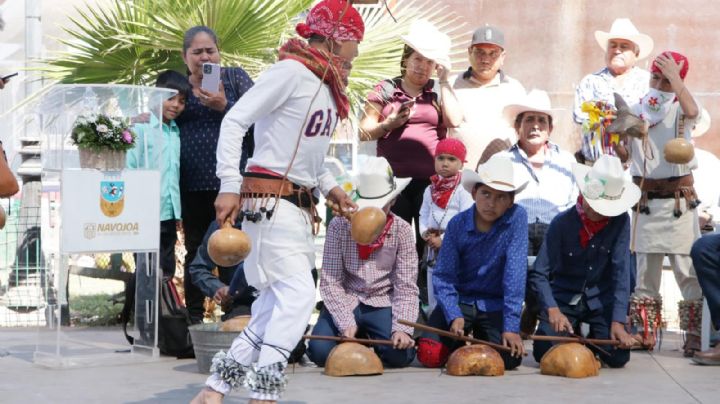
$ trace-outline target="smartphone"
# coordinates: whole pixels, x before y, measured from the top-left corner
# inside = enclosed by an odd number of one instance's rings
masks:
[[[202,89],[210,92],[215,93],[219,91],[220,79],[220,72],[221,68],[219,64],[209,63],[203,63],[203,76],[201,86]]]
[[[18,75],[18,72],[13,73],[2,77],[0,78],[4,81],[10,80],[9,79]]]
[[[413,107],[415,103],[415,100],[413,99],[406,101],[401,104],[400,109],[401,110],[406,108],[409,109]]]

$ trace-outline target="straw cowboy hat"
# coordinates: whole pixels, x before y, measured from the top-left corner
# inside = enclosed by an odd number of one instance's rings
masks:
[[[710,115],[706,109],[702,108],[701,114],[696,121],[694,126],[691,132],[691,135],[693,138],[702,136],[708,131],[711,126],[711,119]]]
[[[523,112],[538,112],[546,114],[552,117],[555,122],[557,122],[555,112],[562,111],[562,109],[552,108],[549,96],[544,90],[532,89],[525,97],[519,100],[516,100],[516,103],[505,106],[503,110],[503,116],[506,121],[512,127],[514,124],[516,117]]]
[[[392,169],[385,158],[369,156],[366,160],[360,162],[360,170],[357,175],[352,178],[355,185],[355,193],[358,198],[355,202],[360,209],[366,207],[373,207],[382,208],[389,202],[399,195],[410,182],[412,178],[398,178],[394,177]]]
[[[462,186],[471,194],[476,183],[481,183],[499,191],[510,192],[519,192],[523,190],[527,184],[529,179],[525,170],[517,170],[509,156],[498,153],[494,155],[483,164],[478,166],[477,171],[466,169],[462,171]]]
[[[450,55],[451,45],[451,41],[449,37],[440,31],[431,23],[426,20],[419,19],[413,22],[407,35],[400,35],[400,37],[405,43],[423,56],[443,66],[449,70],[451,67]]]
[[[573,175],[581,193],[591,208],[601,215],[609,217],[621,215],[637,203],[641,195],[640,188],[636,185],[626,176],[619,158],[603,154],[592,167],[582,164],[574,164],[573,169]]]
[[[599,31],[601,30],[595,31],[595,37],[601,48],[606,52],[609,39],[625,39],[637,44],[639,48],[638,59],[645,59],[652,51],[654,43],[651,37],[645,34],[640,33],[630,20],[626,18],[618,18],[613,23],[609,32]]]

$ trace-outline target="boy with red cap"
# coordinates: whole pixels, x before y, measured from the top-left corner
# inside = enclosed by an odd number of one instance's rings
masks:
[[[689,59],[676,52],[663,52],[653,61],[648,92],[633,109],[633,113],[645,120],[649,126],[647,139],[633,138],[629,145],[631,163],[630,172],[636,184],[640,185],[642,193],[636,212],[635,233],[630,247],[636,252],[637,268],[637,283],[631,303],[631,313],[638,324],[646,330],[657,328],[661,321],[661,297],[659,292],[663,260],[667,254],[684,300],[680,305],[681,312],[703,296],[693,267],[690,252],[693,242],[700,237],[697,212],[695,208],[699,202],[693,187],[692,160],[680,161],[672,158],[673,145],[684,141],[688,148],[694,123],[700,114],[700,105],[683,83],[689,69]],[[681,327],[691,332],[686,342],[685,354],[691,357],[694,350],[699,349],[699,335],[692,325],[684,324],[681,317]],[[651,345],[652,336],[646,331],[644,337],[646,345]]]
[[[432,276],[437,254],[441,246],[444,233],[448,223],[456,214],[473,206],[474,201],[471,195],[461,186],[461,170],[467,154],[465,146],[461,140],[453,138],[447,138],[440,141],[436,147],[435,156],[435,168],[436,174],[430,178],[431,184],[424,190],[423,201],[419,214],[420,216],[419,227],[421,235],[426,242],[425,253],[423,259],[427,263],[428,313],[432,312],[436,305],[432,284]]]
[[[357,55],[358,44],[363,38],[364,26],[361,16],[347,1],[325,0],[316,5],[296,30],[307,42],[292,38],[279,49],[279,61],[262,74],[255,84],[225,116],[221,128],[217,150],[217,175],[222,182],[215,204],[218,224],[244,218],[243,229],[252,239],[252,251],[245,261],[245,273],[248,284],[258,289],[259,295],[253,304],[251,321],[235,340],[227,353],[219,352],[215,357],[205,387],[191,403],[218,403],[233,389],[244,387],[250,391],[250,403],[273,403],[280,398],[287,384],[285,370],[290,353],[303,335],[315,303],[315,289],[311,273],[314,266],[315,193],[319,192],[342,209],[355,209],[355,205],[323,165],[333,131],[339,120],[348,117],[349,103],[345,91],[352,61]],[[255,123],[255,152],[242,176],[238,170],[244,134]]]

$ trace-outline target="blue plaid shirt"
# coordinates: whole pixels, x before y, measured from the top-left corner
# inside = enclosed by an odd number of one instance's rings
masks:
[[[485,312],[503,311],[504,324],[503,332],[519,332],[520,315],[524,298],[527,272],[527,259],[528,237],[527,214],[521,206],[513,205],[496,221],[488,232],[478,232],[475,223],[476,207],[474,206],[458,214],[449,222],[433,275],[432,281],[438,303],[442,310],[449,325],[454,319],[462,317],[459,303],[475,305],[478,310]]]

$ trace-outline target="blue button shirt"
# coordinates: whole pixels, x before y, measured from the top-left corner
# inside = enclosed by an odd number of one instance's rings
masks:
[[[520,315],[524,298],[527,272],[527,263],[528,229],[526,212],[520,205],[513,205],[492,226],[488,232],[478,232],[475,223],[476,207],[474,206],[458,214],[449,222],[433,275],[432,281],[437,300],[449,325],[454,319],[463,317],[458,303],[475,305],[478,310],[486,312],[502,311],[504,323],[503,332],[519,332]]]
[[[161,196],[160,221],[177,219],[181,219],[181,209],[179,184],[180,166],[180,131],[174,120],[167,124],[161,123],[156,116],[151,115],[149,123],[134,124],[133,130],[137,136],[135,148],[129,150],[126,157],[127,167],[132,168],[161,169]]]
[[[630,219],[627,213],[611,218],[606,226],[592,238],[586,248],[582,248],[579,242],[579,232],[582,224],[575,206],[556,216],[549,226],[545,239],[534,265],[528,274],[530,287],[537,293],[543,308],[558,307],[557,301],[567,305],[583,296],[591,310],[601,309],[612,312],[612,320],[625,324],[630,292],[630,252],[629,248],[630,226]]]

